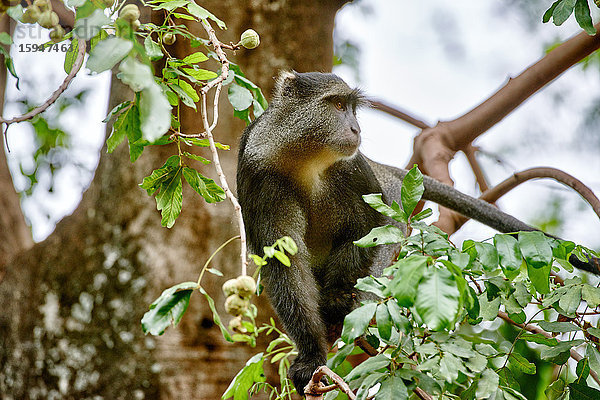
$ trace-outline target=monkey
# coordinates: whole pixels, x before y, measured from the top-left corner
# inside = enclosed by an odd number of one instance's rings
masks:
[[[359,278],[370,275],[378,276],[393,260],[396,249],[392,246],[361,248],[352,244],[376,227],[391,223],[405,230],[403,225],[380,214],[363,201],[362,195],[381,192],[385,202],[399,199],[402,180],[407,171],[374,162],[360,153],[360,127],[356,118],[357,109],[368,104],[360,91],[350,87],[335,74],[314,72],[302,73],[283,71],[277,79],[269,107],[244,130],[240,140],[237,175],[237,192],[245,224],[249,250],[258,253],[281,237],[289,236],[297,243],[298,251],[291,259],[289,268],[274,259],[261,269],[261,281],[275,311],[288,334],[297,346],[298,354],[287,373],[301,395],[317,367],[325,364],[329,346],[327,332],[343,323],[344,317],[364,299],[354,286]],[[534,228],[502,212],[484,201],[472,198],[425,175],[423,198],[438,203],[484,223],[502,232],[530,231]]]

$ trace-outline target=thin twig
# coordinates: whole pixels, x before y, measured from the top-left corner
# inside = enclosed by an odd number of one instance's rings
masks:
[[[408,113],[388,104],[386,104],[378,100],[373,99],[369,99],[369,102],[374,109],[381,111],[400,119],[412,125],[421,129],[425,129],[430,127],[429,125],[420,119]]]
[[[312,378],[304,389],[304,391],[307,400],[323,400],[322,394],[338,388],[347,395],[350,400],[356,400],[356,397],[346,382],[338,375],[326,366],[320,366],[313,374]],[[333,385],[326,386],[320,381],[324,376],[328,376],[333,381]]]
[[[526,330],[533,333],[537,333],[542,335],[548,338],[552,338],[552,335],[542,329],[532,325],[524,325],[516,322],[511,319],[506,312],[499,311],[497,316],[505,321],[513,325]],[[570,351],[570,356],[577,362],[584,358],[584,357],[575,350],[576,349],[571,348]],[[600,379],[595,371],[590,370],[590,374],[595,381],[600,385]]]
[[[228,197],[233,205],[239,226],[241,247],[240,252],[242,275],[247,275],[247,266],[246,239],[245,228],[240,205],[237,199],[230,189],[225,175],[222,169],[218,153],[212,133],[213,128],[215,127],[218,119],[218,99],[222,86],[222,82],[227,78],[229,69],[229,62],[225,54],[222,49],[221,43],[217,38],[214,30],[206,20],[202,20],[202,26],[206,31],[217,55],[221,63],[221,75],[204,86],[200,91],[202,98],[202,116],[205,132],[208,139],[213,158],[213,162],[222,187]],[[212,87],[216,87],[213,108],[213,125],[209,124],[207,113],[207,93]]]
[[[32,118],[44,111],[56,101],[62,93],[66,90],[70,83],[78,72],[83,64],[86,48],[86,42],[82,39],[78,39],[78,54],[70,72],[62,83],[43,104],[24,114],[8,120],[0,117],[0,124],[4,123],[8,126],[14,123],[18,123]]]
[[[476,157],[475,153],[477,150],[477,148],[470,144],[463,149],[463,151],[467,159],[476,178],[477,183],[481,192],[486,192],[489,188],[485,175]]]

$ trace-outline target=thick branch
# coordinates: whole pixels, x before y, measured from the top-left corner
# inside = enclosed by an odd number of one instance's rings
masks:
[[[338,388],[346,394],[350,400],[354,400],[357,398],[348,385],[341,377],[325,366],[320,366],[314,373],[311,380],[304,389],[304,391],[307,400],[323,400],[323,393],[325,393]],[[333,382],[333,384],[325,387],[321,380],[324,376],[328,376]]]
[[[527,331],[540,334],[548,338],[552,338],[552,335],[538,327],[530,325],[526,325],[518,323],[514,321],[510,318],[506,312],[500,311],[498,313],[498,317],[511,324]],[[579,361],[584,358],[574,349],[572,347],[570,350],[570,355],[575,361]],[[595,381],[600,385],[600,379],[595,371],[590,370],[590,374]]]
[[[538,167],[515,173],[510,177],[494,187],[484,192],[480,197],[480,199],[491,203],[495,202],[504,195],[519,185],[525,182],[533,179],[550,178],[571,188],[581,195],[583,199],[589,203],[600,219],[600,201],[590,188],[573,176],[563,171],[549,167]],[[458,214],[455,218],[457,230],[469,219],[464,216]]]

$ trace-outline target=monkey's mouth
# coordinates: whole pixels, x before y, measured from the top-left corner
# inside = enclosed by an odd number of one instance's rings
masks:
[[[361,138],[359,134],[356,134],[352,132],[348,132],[336,141],[334,145],[339,153],[345,156],[351,156],[355,154],[359,147],[361,142]]]

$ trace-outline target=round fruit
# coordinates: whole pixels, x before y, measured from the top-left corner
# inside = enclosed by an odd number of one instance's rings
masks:
[[[234,294],[237,294],[237,280],[235,279],[230,279],[223,284],[222,289],[224,293],[226,296],[230,296]]]
[[[53,11],[51,11],[47,10],[47,11],[42,12],[38,20],[39,23],[42,27],[50,29],[59,24],[59,18],[57,14]]]
[[[253,295],[256,291],[256,284],[254,280],[251,276],[240,276],[236,278],[238,291],[237,292],[240,296],[245,298]]]
[[[244,311],[249,307],[249,301],[240,297],[238,294],[234,294],[226,298],[225,304],[225,308],[226,312],[230,314],[235,316],[242,315]]]
[[[38,6],[33,5],[28,7],[27,8],[23,14],[22,19],[21,19],[23,23],[36,23],[41,15],[41,11]]]
[[[141,24],[141,22],[137,19],[131,23],[131,26],[134,31],[136,31],[140,28]]]
[[[140,12],[138,6],[134,4],[126,4],[121,10],[119,14],[119,17],[131,23],[136,20],[140,18]]]
[[[247,49],[253,49],[257,47],[260,43],[260,38],[257,32],[252,29],[248,29],[242,33],[240,41],[240,44]]]
[[[171,33],[166,33],[163,37],[162,39],[163,43],[167,45],[171,45],[174,44],[176,40],[176,36]]]
[[[247,330],[243,325],[241,316],[236,316],[229,322],[228,326],[229,330],[240,333],[245,333],[248,331]]]
[[[50,35],[50,39],[55,43],[57,43],[63,40],[65,34],[65,30],[59,25],[57,25],[51,30]]]
[[[50,4],[48,0],[34,0],[33,5],[37,7],[42,11],[45,11],[50,9]]]

